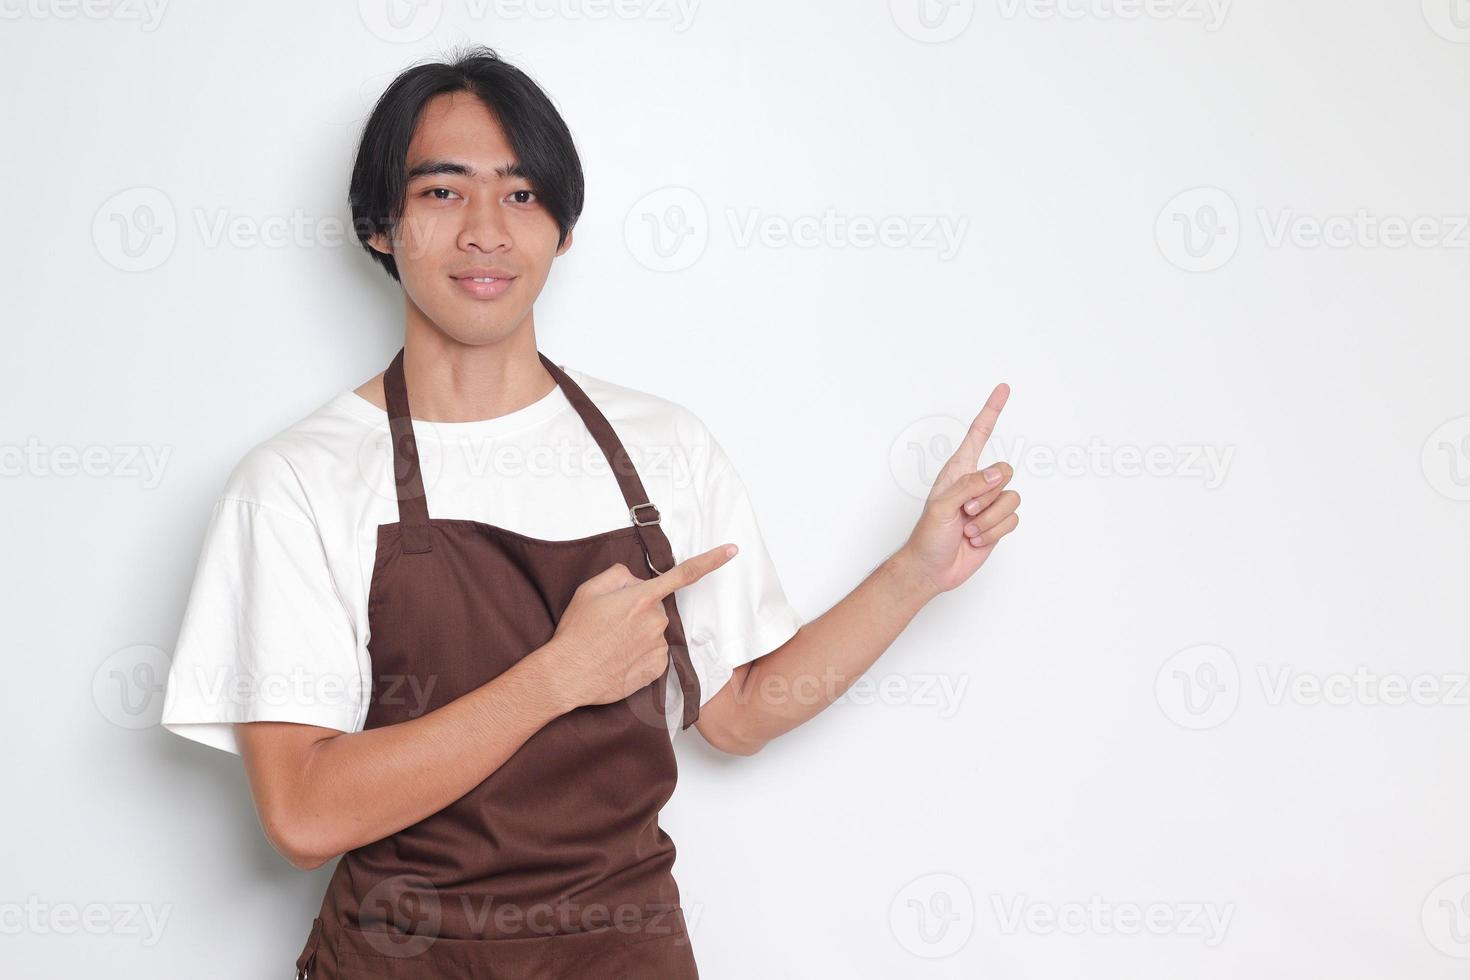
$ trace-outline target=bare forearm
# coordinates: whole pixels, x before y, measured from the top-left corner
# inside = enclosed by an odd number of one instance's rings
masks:
[[[355,847],[386,837],[446,807],[498,769],[535,733],[569,708],[554,695],[558,687],[549,680],[545,659],[533,653],[489,682],[435,710],[406,722],[320,740],[314,744],[291,791],[291,822],[296,834],[291,846],[311,867]]]
[[[897,554],[886,559],[850,593],[820,617],[803,625],[798,634],[778,649],[752,662],[735,697],[733,726],[742,741],[758,746],[806,722],[830,705],[873,665],[925,604],[939,592],[932,583]]]

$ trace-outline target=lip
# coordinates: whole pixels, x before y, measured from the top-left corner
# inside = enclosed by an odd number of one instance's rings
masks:
[[[472,297],[479,299],[493,299],[503,294],[514,282],[517,277],[507,270],[497,268],[470,269],[450,276],[458,286]],[[476,278],[493,278],[493,282],[476,282]]]

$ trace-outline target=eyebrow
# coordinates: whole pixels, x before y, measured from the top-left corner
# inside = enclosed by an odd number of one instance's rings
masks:
[[[477,176],[475,168],[463,162],[443,159],[430,159],[417,164],[407,171],[407,180],[411,181],[418,177],[430,175],[446,175],[461,176],[473,178]],[[515,177],[530,180],[529,175],[518,160],[495,167],[491,173],[494,179],[499,180]]]

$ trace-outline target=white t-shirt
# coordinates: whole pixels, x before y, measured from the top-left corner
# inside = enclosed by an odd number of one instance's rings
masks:
[[[268,720],[304,723],[350,732],[362,730],[372,686],[367,603],[379,525],[398,521],[386,411],[347,390],[248,452],[231,473],[212,513],[171,665],[161,723],[169,731],[238,754],[232,723]],[[723,450],[700,420],[682,405],[561,366],[607,417],[634,463],[678,562],[728,541],[741,548],[732,560],[675,595],[704,704],[726,684],[734,668],[775,649],[793,636],[802,623],[784,594],[744,486]],[[414,422],[430,517],[476,520],[539,538],[570,539],[630,526],[628,508],[603,453],[559,386],[536,402],[498,418],[465,422]],[[671,736],[678,732],[684,697],[671,671],[667,707]]]

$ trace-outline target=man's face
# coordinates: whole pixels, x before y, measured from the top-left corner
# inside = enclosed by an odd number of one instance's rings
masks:
[[[558,249],[558,224],[541,203],[530,181],[517,172],[518,162],[499,123],[486,105],[468,91],[437,95],[424,106],[405,161],[408,183],[396,240],[390,243],[383,235],[373,237],[373,248],[393,254],[411,317],[417,313],[459,343],[477,345],[499,341],[522,326],[546,280],[553,258],[571,247],[571,233]]]

